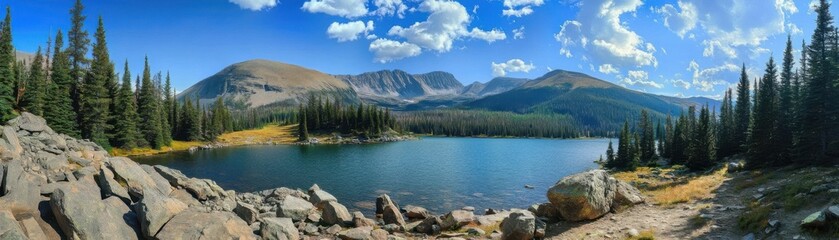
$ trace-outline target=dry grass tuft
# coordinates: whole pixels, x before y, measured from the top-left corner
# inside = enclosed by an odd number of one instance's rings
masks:
[[[205,145],[207,143],[196,141],[172,141],[171,146],[167,147],[163,147],[160,149],[154,149],[146,147],[140,148],[135,148],[128,150],[113,148],[110,154],[114,156],[144,156],[158,154],[175,151],[182,151],[187,150],[192,147],[196,147]]]
[[[647,177],[654,173],[650,168],[643,167],[631,172],[622,172],[613,174],[616,178],[624,181],[631,182],[647,195],[649,196],[653,203],[665,205],[669,205],[705,199],[712,197],[712,192],[718,188],[725,179],[727,170],[726,166],[707,175],[699,175],[694,177],[670,179],[654,177]],[[673,169],[660,169],[659,176],[673,172]]]
[[[646,230],[639,232],[639,235],[637,236],[632,237],[628,237],[627,240],[654,240],[655,238],[655,232],[652,230]]]
[[[218,139],[218,142],[228,145],[268,144],[289,144],[293,143],[298,139],[291,133],[294,133],[298,125],[288,125],[284,126],[274,125],[266,125],[265,127],[258,129],[247,130],[222,134]]]

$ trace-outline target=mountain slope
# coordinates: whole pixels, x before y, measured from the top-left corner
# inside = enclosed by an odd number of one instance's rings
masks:
[[[269,105],[280,105],[293,106],[299,103],[311,94],[327,95],[331,98],[336,98],[350,102],[357,102],[357,95],[348,84],[333,76],[299,66],[264,60],[250,60],[229,66],[217,73],[195,84],[178,95],[179,99],[186,97],[199,98],[204,102],[211,101],[219,96],[223,96],[228,103],[236,108],[251,108]]]
[[[582,125],[592,128],[600,128],[617,129],[627,117],[636,118],[641,109],[650,109],[654,118],[662,118],[668,113],[677,115],[685,108],[691,105],[700,105],[694,100],[668,97],[638,92],[580,73],[556,70],[534,80],[527,82],[520,87],[506,92],[465,103],[464,107],[500,111],[509,111],[523,113],[549,113],[566,114],[571,116]],[[714,105],[717,103],[708,103]]]
[[[530,79],[517,78],[501,77],[497,77],[486,83],[484,88],[479,92],[478,96],[485,96],[499,94],[519,87],[527,83]]]
[[[459,93],[463,86],[452,74],[444,72],[432,72],[424,74],[412,74],[399,70],[394,70],[390,71],[384,70],[383,71],[371,72],[355,75],[336,75],[336,77],[346,82],[358,93],[360,97],[368,99],[372,98],[413,99],[433,96],[448,95],[454,95]]]

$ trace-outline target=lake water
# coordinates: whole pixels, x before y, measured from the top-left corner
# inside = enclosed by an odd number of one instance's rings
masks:
[[[513,208],[526,208],[529,204],[547,202],[546,190],[562,177],[598,167],[594,162],[606,149],[609,139],[566,140],[526,139],[448,138],[427,137],[422,140],[362,145],[330,145],[304,146],[284,145],[235,147],[197,151],[193,153],[181,152],[145,157],[134,157],[138,162],[155,165],[159,164],[180,170],[188,176],[212,179],[222,187],[240,192],[249,192],[280,187],[307,189],[314,183],[332,194],[348,208],[360,210],[368,214],[373,211],[378,194],[387,193],[400,205],[419,205],[439,214],[466,206],[474,206],[479,213],[486,208],[504,209]],[[531,185],[535,189],[525,189],[524,185]]]

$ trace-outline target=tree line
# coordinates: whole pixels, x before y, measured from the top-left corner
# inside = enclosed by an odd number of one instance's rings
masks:
[[[675,164],[683,164],[693,170],[702,170],[713,166],[725,158],[737,155],[745,156],[747,168],[775,167],[791,165],[827,164],[839,160],[839,100],[839,57],[839,30],[834,26],[828,2],[821,0],[817,8],[816,26],[809,45],[803,42],[798,68],[794,69],[795,62],[791,37],[788,37],[779,72],[773,57],[768,60],[762,78],[756,79],[751,90],[748,73],[744,64],[736,91],[736,100],[731,88],[726,91],[719,114],[709,111],[707,106],[703,107],[698,118],[693,107],[673,121],[669,115],[663,126],[659,123],[655,130],[643,111],[639,122],[632,130],[627,120],[620,135],[617,153],[610,143],[606,153],[605,167],[624,170],[632,169],[637,166],[652,164],[659,157],[668,159]]]
[[[233,129],[232,117],[220,98],[211,109],[203,109],[198,102],[194,105],[188,100],[181,106],[176,99],[169,74],[164,78],[161,71],[153,76],[146,56],[142,77],[138,75],[132,88],[132,78],[127,60],[124,65],[121,80],[110,58],[103,19],[99,16],[93,44],[84,26],[87,17],[83,14],[84,6],[81,1],[77,0],[70,11],[71,27],[67,35],[68,46],[64,46],[65,36],[59,28],[54,39],[48,39],[45,53],[39,48],[31,62],[16,61],[11,30],[11,9],[6,7],[6,15],[0,27],[0,120],[6,121],[17,116],[16,111],[24,111],[43,116],[53,130],[73,137],[88,139],[108,149],[112,147],[126,148],[143,147],[158,148],[171,145],[172,140],[211,140],[220,134]],[[87,55],[90,46],[92,59]]]
[[[416,133],[449,136],[465,137],[476,136],[505,136],[551,138],[573,138],[593,136],[605,136],[608,131],[595,131],[582,127],[571,116],[558,114],[520,114],[509,112],[501,112],[478,110],[465,110],[452,109],[448,110],[432,110],[413,112],[400,112],[395,114],[397,121],[408,131]]]
[[[389,109],[384,109],[371,105],[365,106],[362,102],[357,106],[352,104],[346,105],[336,99],[331,101],[323,98],[310,95],[306,105],[300,104],[298,108],[296,119],[299,119],[298,132],[299,141],[305,141],[309,139],[309,132],[335,132],[335,131],[363,136],[378,136],[389,131],[399,131],[400,128],[391,114]]]

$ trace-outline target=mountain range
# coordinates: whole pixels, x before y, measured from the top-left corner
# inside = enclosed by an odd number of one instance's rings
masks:
[[[265,106],[295,106],[313,94],[352,103],[363,102],[400,110],[418,110],[442,108],[477,109],[526,113],[554,113],[575,115],[578,119],[605,119],[609,122],[623,122],[623,117],[636,115],[640,109],[648,109],[659,116],[669,113],[677,114],[683,109],[691,105],[709,104],[713,106],[719,105],[716,100],[705,98],[678,98],[639,92],[582,73],[560,70],[552,71],[536,79],[497,77],[485,83],[476,82],[465,86],[450,73],[438,71],[421,74],[411,74],[401,70],[385,70],[354,75],[332,75],[298,66],[266,60],[252,60],[234,64],[199,82],[179,94],[179,98],[198,98],[203,102],[210,102],[220,95],[236,108],[253,108]],[[610,115],[614,118],[603,118],[602,115]]]

